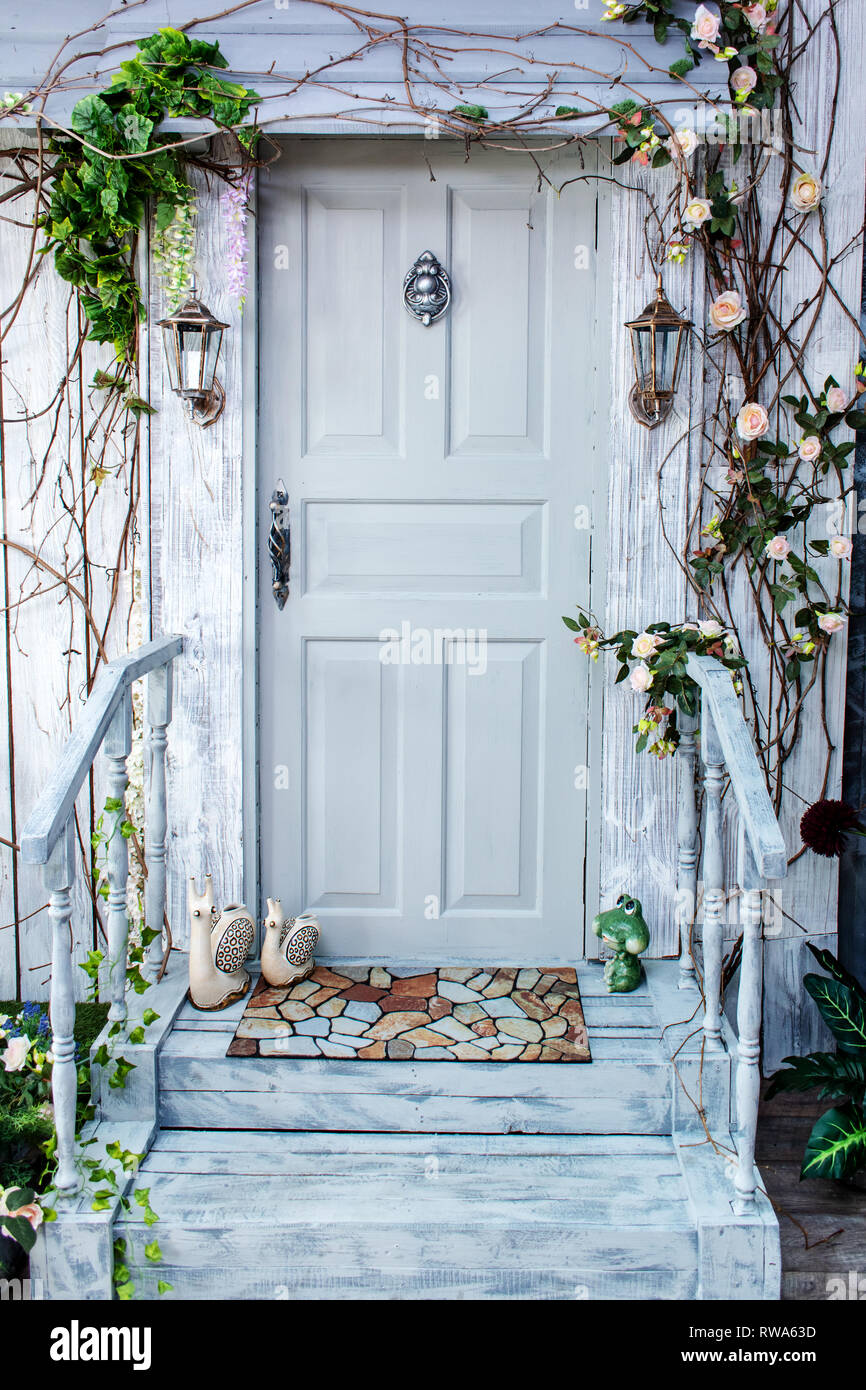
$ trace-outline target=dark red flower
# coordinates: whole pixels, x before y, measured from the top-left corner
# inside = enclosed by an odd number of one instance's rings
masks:
[[[845,801],[825,799],[817,802],[808,808],[800,821],[800,832],[803,843],[817,854],[827,857],[839,857],[847,847],[846,835],[851,832],[865,833],[858,819],[858,812]]]

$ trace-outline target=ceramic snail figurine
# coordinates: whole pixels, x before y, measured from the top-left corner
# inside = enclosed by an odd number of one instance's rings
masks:
[[[261,954],[261,970],[264,978],[270,986],[283,986],[299,981],[309,974],[315,966],[313,954],[320,936],[320,927],[315,917],[307,913],[285,920],[280,900],[267,898],[268,916],[264,919],[265,933]]]
[[[219,915],[214,905],[212,878],[206,875],[204,895],[198,893],[195,878],[191,879],[188,890],[188,907],[190,918],[190,983],[188,996],[192,1004],[200,1010],[217,1010],[226,1007],[246,994],[251,978],[242,965],[255,939],[255,923],[246,908],[237,904],[228,905]]]
[[[640,981],[642,967],[637,955],[647,949],[650,939],[650,932],[642,916],[641,904],[637,899],[626,895],[620,895],[615,907],[598,914],[593,921],[593,933],[614,950],[614,957],[607,961],[604,968],[604,978],[609,992],[629,992],[637,988]]]

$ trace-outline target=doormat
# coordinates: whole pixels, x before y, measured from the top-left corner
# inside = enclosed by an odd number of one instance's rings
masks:
[[[260,977],[226,1054],[235,1057],[319,1057],[370,1060],[587,1062],[591,1060],[575,968],[446,967],[419,974],[407,969],[388,970],[378,967],[318,967],[303,981],[287,987],[271,987]]]

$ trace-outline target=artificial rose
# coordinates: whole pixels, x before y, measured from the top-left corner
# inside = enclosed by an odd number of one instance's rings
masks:
[[[720,16],[712,13],[704,4],[700,4],[696,10],[691,31],[691,38],[696,41],[701,48],[708,48],[714,45],[718,39],[721,25]]]
[[[711,325],[720,331],[730,332],[745,320],[747,316],[747,308],[742,304],[740,293],[734,289],[720,294],[711,305],[709,314]]]
[[[632,647],[632,656],[642,661],[654,654],[658,647],[659,643],[659,639],[657,635],[644,631],[635,638]]]
[[[721,636],[724,632],[723,626],[716,620],[711,619],[698,622],[698,627],[703,637],[709,639]]]
[[[748,65],[743,65],[736,69],[730,78],[730,86],[740,100],[744,101],[757,85],[758,75],[755,69]]]
[[[791,546],[784,536],[780,535],[772,538],[768,541],[765,547],[765,552],[767,557],[775,561],[782,561],[787,558],[791,550]]]
[[[6,1072],[20,1071],[29,1053],[31,1041],[28,1037],[21,1035],[10,1040],[2,1056]]]
[[[769,419],[766,409],[758,403],[751,402],[745,404],[738,413],[737,420],[737,432],[741,438],[748,441],[762,437],[767,431],[769,427]]]
[[[829,544],[829,553],[836,558],[841,560],[850,559],[853,549],[853,545],[852,541],[849,537],[842,535],[836,535],[831,538]]]
[[[826,398],[828,410],[834,413],[844,413],[848,405],[848,397],[843,388],[836,386],[829,388]]]
[[[686,207],[683,214],[683,223],[691,230],[697,231],[711,216],[711,209],[710,202],[704,199],[692,199]]]
[[[694,153],[699,143],[698,138],[694,130],[687,126],[677,131],[666,142],[666,147],[673,158],[680,156],[685,160]]]
[[[805,437],[800,441],[799,450],[799,457],[805,462],[814,462],[821,456],[823,444],[820,438],[814,435]]]
[[[818,205],[822,195],[822,186],[820,180],[815,176],[809,173],[802,173],[795,180],[790,193],[790,201],[797,210],[803,213],[812,212]]]
[[[13,1210],[9,1210],[5,1213],[11,1217],[19,1217],[28,1221],[34,1231],[41,1225],[44,1218],[42,1210],[37,1203],[33,1202],[21,1206]]]
[[[640,693],[644,693],[649,690],[653,682],[654,676],[644,662],[631,670],[629,679],[633,691]]]
[[[818,625],[821,630],[828,634],[833,634],[840,630],[844,625],[846,620],[843,615],[835,612],[826,612],[818,616]]]
[[[755,3],[743,5],[743,12],[752,28],[757,32],[761,32],[765,29],[769,18],[766,7],[764,3]]]

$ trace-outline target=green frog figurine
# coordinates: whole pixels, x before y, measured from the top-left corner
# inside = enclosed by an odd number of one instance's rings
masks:
[[[648,948],[650,940],[650,931],[642,916],[641,903],[635,898],[622,894],[618,899],[615,907],[599,914],[594,919],[592,928],[595,935],[616,951],[614,957],[605,963],[604,978],[609,992],[629,992],[637,988],[641,977],[641,964],[637,956]]]

